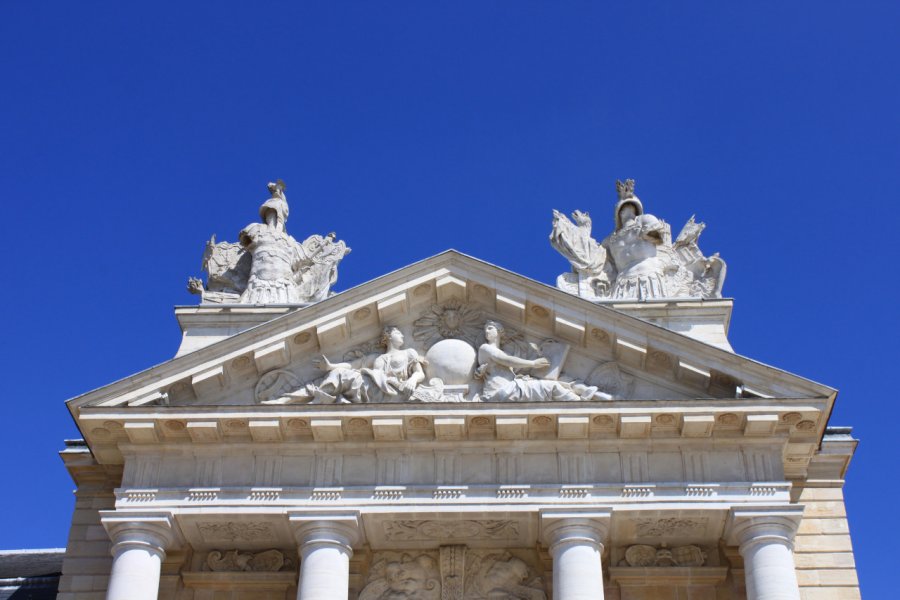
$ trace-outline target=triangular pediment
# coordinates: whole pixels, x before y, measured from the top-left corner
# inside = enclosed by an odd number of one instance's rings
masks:
[[[454,251],[448,251],[229,337],[68,402],[75,417],[83,406],[132,407],[160,404],[171,406],[252,405],[322,378],[323,373],[312,360],[323,354],[333,362],[356,360],[354,367],[371,367],[384,326],[397,326],[404,334],[404,348],[412,348],[422,359],[443,339],[463,339],[476,352],[483,339],[484,321],[496,320],[506,328],[506,351],[529,359],[550,348],[552,365],[531,375],[585,384],[617,400],[681,400],[720,398],[820,398],[833,396],[832,389],[569,294]],[[444,400],[477,401],[480,382],[471,380],[467,392],[446,394]],[[427,364],[428,379],[435,375],[432,363]],[[218,312],[248,308],[215,307]]]

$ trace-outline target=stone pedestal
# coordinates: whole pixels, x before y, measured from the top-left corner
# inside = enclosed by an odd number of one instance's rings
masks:
[[[119,513],[115,511],[101,511],[101,522],[106,529],[112,541],[113,562],[106,596],[106,600],[157,600],[159,592],[161,567],[167,548],[171,547],[175,539],[174,523],[170,514],[139,514]]]
[[[585,512],[541,511],[542,537],[549,550],[553,560],[553,600],[604,600],[604,585],[601,559],[603,547],[609,528],[610,512],[604,511]]]
[[[349,565],[353,552],[352,546],[359,541],[360,530],[358,513],[321,514],[299,513],[291,513],[289,517],[298,546],[300,558],[300,570],[297,600],[344,600],[348,599],[349,581]]]
[[[733,509],[728,536],[730,543],[737,545],[744,560],[747,600],[800,600],[800,596],[793,557],[793,539],[799,525],[802,513],[802,506],[768,508]]]

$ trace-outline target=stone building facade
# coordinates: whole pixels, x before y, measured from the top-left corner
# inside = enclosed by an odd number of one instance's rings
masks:
[[[175,308],[184,338],[176,358],[67,402],[85,440],[68,442],[62,457],[77,486],[76,502],[59,591],[64,600],[434,599],[825,600],[860,597],[841,488],[856,444],[848,429],[827,427],[837,390],[735,354],[726,337],[733,301],[721,297],[725,262],[698,252],[696,223],[673,241],[665,223],[644,213],[631,182],[620,184],[615,232],[600,244],[590,237],[590,219],[555,215],[553,244],[574,267],[553,288],[451,250],[338,294],[328,294],[339,262],[350,251],[331,235],[298,243],[286,234],[287,202],[280,181],[261,210],[261,222],[237,244],[209,242],[207,253],[208,282],[191,281],[201,305]]]

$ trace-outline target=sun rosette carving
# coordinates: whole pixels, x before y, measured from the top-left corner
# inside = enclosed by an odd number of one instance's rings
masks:
[[[482,328],[484,320],[484,315],[480,310],[456,298],[452,298],[441,304],[435,304],[414,322],[413,338],[428,347],[443,339],[461,339],[476,347],[482,338]]]
[[[467,600],[547,600],[542,579],[535,575],[527,563],[507,552],[471,551],[467,555],[465,593],[463,597]]]
[[[441,600],[441,578],[437,558],[434,552],[418,553],[402,553],[390,551],[375,552],[366,585],[359,595],[359,600]]]

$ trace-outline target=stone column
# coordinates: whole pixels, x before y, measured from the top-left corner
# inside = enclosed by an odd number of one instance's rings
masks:
[[[727,539],[730,544],[738,546],[743,559],[748,600],[800,600],[793,556],[793,539],[799,525],[803,510],[803,506],[782,506],[778,507],[745,507],[732,509],[727,530]]]
[[[548,546],[553,560],[553,600],[604,600],[604,583],[601,558],[608,531],[611,512],[604,510],[592,510],[588,512],[566,511],[541,511],[541,526],[543,543]]]
[[[300,570],[297,600],[347,600],[349,591],[349,561],[353,554],[352,546],[359,541],[361,529],[358,512],[346,513],[292,513],[288,515],[297,541],[300,557]]]
[[[172,547],[176,539],[174,521],[170,513],[132,513],[113,511],[101,511],[101,522],[107,531],[112,541],[113,562],[106,596],[106,600],[157,600],[159,591],[161,565],[165,557],[166,549]]]

